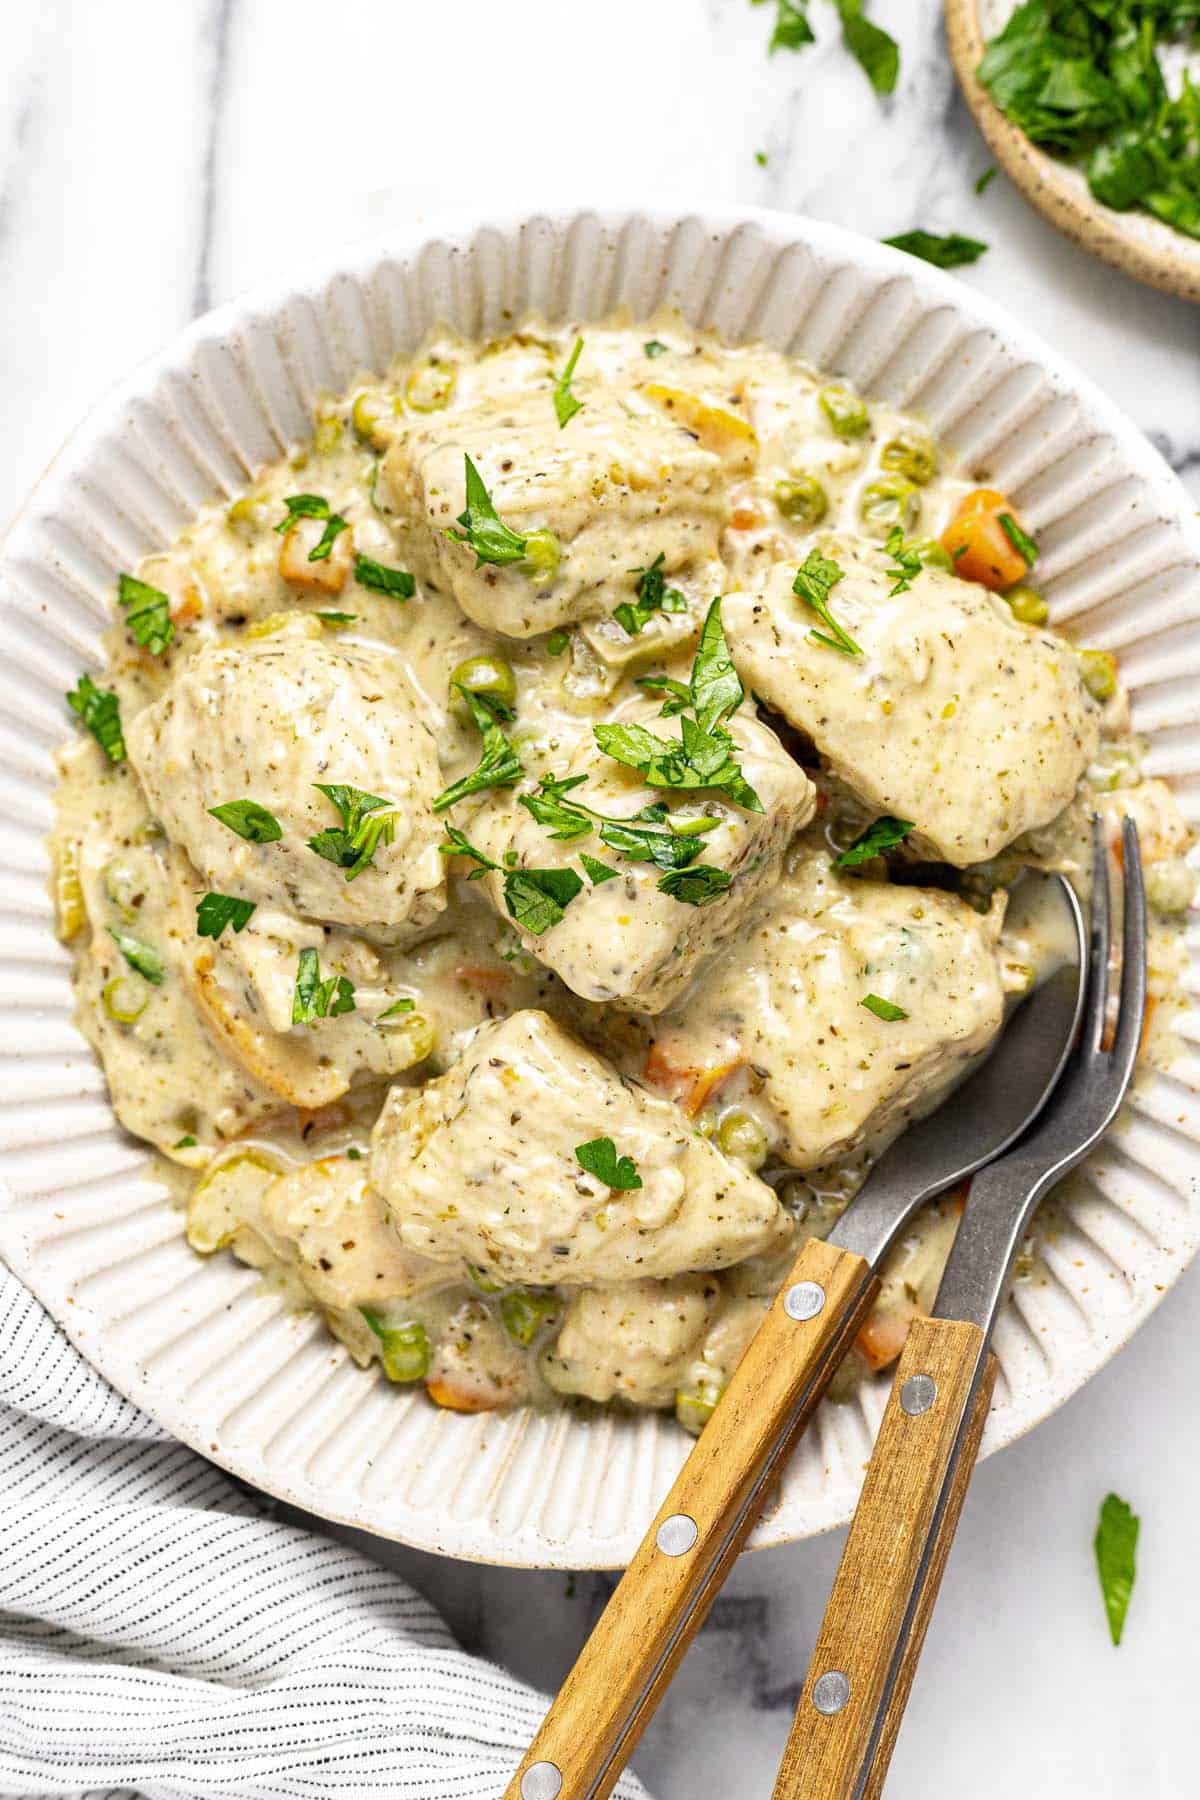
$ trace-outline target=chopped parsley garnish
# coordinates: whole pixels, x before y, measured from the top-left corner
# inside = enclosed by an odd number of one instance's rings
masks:
[[[567,648],[570,641],[570,636],[568,632],[561,630],[555,630],[549,634],[546,644],[547,653],[554,657],[560,656]]]
[[[193,1134],[185,1134],[171,1147],[174,1149],[179,1149],[193,1147],[197,1144],[197,1140]]]
[[[382,594],[400,601],[405,601],[413,597],[416,587],[415,577],[408,571],[389,567],[359,553],[355,558],[354,573],[357,582],[370,591]]]
[[[376,1023],[413,1012],[415,1008],[415,1001],[410,997],[401,997],[377,1016]]]
[[[125,962],[153,986],[161,985],[164,979],[164,966],[159,952],[135,938],[111,927],[106,928]]]
[[[722,628],[719,596],[709,607],[692,671],[688,697],[694,718],[680,713],[680,739],[663,740],[639,724],[605,723],[592,728],[597,744],[608,756],[639,773],[648,786],[666,789],[720,789],[737,805],[749,811],[764,811],[760,800],[743,775],[733,753],[733,741],[723,722],[740,705],[745,693],[736,675]]]
[[[363,1159],[363,1153],[357,1146],[349,1146],[345,1153],[348,1160],[358,1161]]]
[[[690,689],[686,684],[664,675],[649,674],[635,678],[635,685],[645,688],[647,692],[667,695],[659,716],[666,717],[677,716],[691,704]]]
[[[885,573],[895,581],[889,592],[889,598],[908,590],[923,568],[923,561],[919,545],[915,543],[906,543],[901,526],[893,526],[889,531],[885,546],[894,563]]]
[[[576,1146],[574,1153],[577,1161],[583,1169],[611,1189],[621,1191],[632,1191],[642,1188],[643,1182],[631,1157],[618,1155],[613,1140],[605,1135]]]
[[[527,539],[504,524],[497,514],[490,495],[470,456],[464,454],[466,506],[456,521],[464,529],[460,532],[447,530],[446,535],[454,541],[467,544],[476,554],[476,569],[486,564],[503,566],[521,561],[525,555]]]
[[[910,1015],[904,1009],[877,995],[869,993],[860,1001],[860,1005],[884,1022],[894,1022],[906,1020]]]
[[[995,177],[998,169],[993,165],[983,171],[974,184],[974,191],[976,195],[982,195]]]
[[[170,617],[170,601],[166,593],[128,574],[123,573],[119,576],[118,599],[125,612],[125,622],[136,644],[155,655],[161,654],[174,641],[174,626]]]
[[[754,154],[755,161],[758,166],[764,168],[768,166],[768,156],[766,152],[757,149]]]
[[[505,868],[472,845],[460,830],[450,825],[448,832],[449,842],[438,847],[442,855],[463,855],[480,865],[467,879],[474,880],[491,871],[501,874],[505,904],[511,917],[532,935],[539,936],[562,919],[567,905],[583,890],[583,880],[571,869],[527,869]]]
[[[848,868],[858,866],[900,843],[914,828],[914,824],[891,815],[882,815],[873,821],[835,860],[833,866],[837,868]]]
[[[249,921],[256,909],[256,903],[211,891],[204,895],[197,905],[197,935],[219,940],[226,926],[231,925],[234,933],[240,933]]]
[[[598,825],[600,841],[630,861],[650,861],[663,870],[679,869],[693,863],[703,848],[703,834],[716,828],[722,821],[704,816],[683,820],[672,817],[661,804],[655,804],[630,817],[616,817],[597,812],[569,795],[586,781],[584,776],[567,778],[544,777],[536,791],[519,796],[519,803],[558,841],[569,841],[590,834]]]
[[[799,49],[815,41],[813,31],[807,17],[807,0],[802,0],[802,4],[796,4],[794,0],[775,0],[776,13],[775,22],[768,48],[770,55],[779,49]],[[752,0],[752,4],[761,4],[764,0]]]
[[[919,229],[882,239],[884,243],[943,269],[948,269],[975,263],[990,247],[985,243],[957,233],[942,236]]]
[[[811,639],[833,650],[852,656],[862,656],[862,649],[833,617],[829,607],[829,596],[834,586],[843,579],[845,572],[836,562],[824,556],[815,548],[810,551],[793,584],[793,592],[815,612],[827,629],[827,633],[812,629],[809,634]]]
[[[336,514],[330,514],[321,537],[309,554],[307,560],[311,563],[328,559],[337,537],[348,528],[348,521]]]
[[[1102,1503],[1094,1543],[1095,1557],[1112,1644],[1119,1647],[1136,1574],[1136,1554],[1140,1521],[1127,1503],[1111,1492]]]
[[[322,623],[334,628],[340,628],[356,621],[358,615],[342,611],[330,610],[319,610],[314,614]]]
[[[899,47],[891,36],[864,16],[862,0],[834,0],[841,21],[843,44],[860,65],[877,93],[886,95],[894,92],[899,70]],[[768,47],[770,54],[780,49],[800,50],[816,40],[808,16],[808,0],[775,0],[775,21]],[[752,4],[761,4],[764,0],[752,0]]]
[[[571,384],[583,347],[583,337],[578,337],[566,364],[555,384],[553,396],[555,410],[560,429],[564,428],[582,408],[583,403],[578,400],[571,390]]]
[[[300,518],[312,518],[328,520],[332,516],[329,501],[322,496],[305,493],[284,498],[285,516],[274,528],[276,533],[285,534]]]
[[[283,832],[278,819],[267,809],[251,799],[242,799],[222,804],[208,809],[209,814],[247,841],[259,843],[275,842],[282,838]]]
[[[593,886],[600,885],[613,879],[619,879],[620,872],[585,852],[580,852],[580,861]]]
[[[1037,562],[1039,554],[1037,542],[1025,532],[1011,513],[1005,511],[999,515],[998,522],[1012,545],[1031,567]]]
[[[126,757],[118,699],[115,692],[98,688],[86,673],[79,677],[76,688],[65,696],[68,704],[96,739],[110,763],[119,765]]]
[[[496,788],[512,786],[523,773],[520,760],[510,741],[501,729],[494,711],[488,702],[462,683],[454,683],[456,690],[463,699],[482,738],[481,760],[474,770],[446,788],[434,801],[434,812],[443,812],[470,794]]]
[[[323,980],[320,975],[319,954],[315,948],[306,948],[300,952],[297,966],[292,1015],[293,1024],[310,1023],[356,1010],[354,984],[344,975],[331,976]]]
[[[640,576],[636,586],[637,603],[622,602],[614,610],[614,616],[629,636],[637,636],[656,611],[675,614],[687,611],[686,598],[678,589],[666,587],[663,573],[664,553],[660,551],[650,566],[633,572]]]
[[[683,903],[695,906],[704,906],[715,901],[730,888],[733,879],[728,871],[710,865],[696,864],[691,866],[675,869],[663,875],[657,885],[660,890]]]
[[[651,339],[643,344],[643,351],[646,357],[653,360],[669,352],[669,346],[657,339]]]
[[[1082,167],[1094,198],[1120,212],[1138,206],[1190,237],[1200,237],[1200,166],[1196,154],[1200,96],[1186,68],[1169,87],[1162,62],[1189,50],[1198,19],[1195,4],[1154,0],[1091,0],[1087,5],[1065,5],[1062,0],[1025,0],[988,44],[977,74],[1002,112],[1037,145]]]
[[[341,827],[327,828],[308,840],[308,846],[317,854],[344,870],[347,883],[354,879],[371,864],[378,847],[393,843],[397,814],[392,801],[348,785],[315,783],[316,787],[332,802],[342,820]]]

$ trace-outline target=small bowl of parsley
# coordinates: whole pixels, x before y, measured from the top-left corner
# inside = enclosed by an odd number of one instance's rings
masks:
[[[972,111],[999,163],[1041,213],[1081,245],[1145,283],[1200,301],[1200,0],[1008,0],[945,0],[951,58]]]

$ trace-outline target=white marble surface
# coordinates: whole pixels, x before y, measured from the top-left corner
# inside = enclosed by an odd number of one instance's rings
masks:
[[[989,159],[955,94],[934,0],[875,0],[874,14],[901,37],[905,58],[898,95],[882,106],[831,37],[831,8],[812,0],[821,43],[800,56],[765,56],[771,9],[736,0],[606,0],[602,7],[552,0],[339,0],[0,0],[5,47],[0,69],[0,522],[10,515],[68,429],[108,384],[203,308],[389,223],[451,207],[633,192],[759,202],[820,215],[878,236],[918,225],[988,238],[991,252],[961,278],[993,294],[1085,369],[1128,410],[1200,495],[1200,314],[1090,261],[1049,230],[999,176],[979,199],[972,186]],[[1200,1280],[1193,1271],[1122,1357],[1041,1430],[978,1472],[887,1791],[894,1800],[944,1795],[1041,1800],[1182,1800],[1196,1794],[1194,1621],[1200,1614],[1200,1460],[1194,1422],[1200,1351],[1192,1322]],[[841,1542],[836,1537],[743,1560],[645,1740],[636,1762],[659,1800],[767,1794]],[[396,1550],[394,1560],[443,1605],[465,1641],[549,1688],[562,1676],[608,1588],[608,1579],[479,1569]],[[1108,1646],[1090,1555],[1095,1509],[1112,1486],[1143,1514],[1141,1569],[1123,1649]]]

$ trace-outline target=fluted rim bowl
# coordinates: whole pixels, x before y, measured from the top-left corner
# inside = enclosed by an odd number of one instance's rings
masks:
[[[1039,573],[1055,622],[1120,655],[1150,773],[1170,778],[1190,820],[1200,821],[1200,534],[1182,489],[1155,451],[1100,391],[999,308],[936,269],[830,225],[758,209],[621,201],[424,221],[327,258],[300,278],[256,292],[197,321],[123,383],[78,427],[11,527],[0,563],[0,830],[6,851],[0,877],[0,1253],[95,1367],[170,1432],[254,1486],[313,1513],[450,1556],[530,1567],[612,1567],[626,1562],[690,1446],[669,1416],[566,1411],[457,1416],[356,1367],[315,1316],[288,1311],[254,1273],[225,1256],[199,1261],[150,1155],[115,1124],[99,1068],[71,1022],[70,957],[54,936],[43,838],[51,823],[55,748],[70,731],[62,697],[82,667],[95,667],[116,573],[171,539],[202,502],[232,493],[311,428],[311,400],[413,346],[435,322],[478,336],[503,332],[529,310],[586,324],[623,308],[640,320],[667,304],[734,341],[761,338],[896,404],[917,408],[973,474],[1011,493],[1043,545]],[[1193,955],[1169,1072],[1144,1072],[1118,1126],[1063,1197],[1039,1276],[1016,1287],[994,1338],[1001,1369],[983,1451],[1007,1445],[1067,1399],[1122,1346],[1196,1252],[1200,1011]],[[880,1376],[847,1402],[823,1405],[752,1541],[756,1547],[804,1538],[849,1518],[887,1392]]]

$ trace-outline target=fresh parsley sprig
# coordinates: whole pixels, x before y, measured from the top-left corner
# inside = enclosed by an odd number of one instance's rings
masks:
[[[456,521],[463,529],[459,533],[447,528],[446,535],[454,541],[467,544],[476,556],[476,568],[486,565],[506,566],[520,561],[524,558],[528,541],[526,537],[510,529],[498,516],[490,494],[470,456],[464,453],[466,506]]]
[[[842,852],[836,857],[833,864],[835,868],[850,868],[859,866],[903,841],[914,828],[914,824],[891,815],[882,815],[876,819]]]
[[[251,799],[245,798],[209,808],[209,814],[247,841],[258,843],[278,842],[284,834],[280,822],[268,809]]]
[[[600,841],[630,861],[650,861],[663,870],[680,869],[695,861],[704,845],[704,833],[718,827],[719,819],[703,818],[676,823],[661,805],[654,805],[626,818],[606,815],[584,805],[582,801],[567,797],[586,780],[584,776],[565,778],[544,777],[536,791],[519,796],[519,802],[557,841],[570,841],[598,829]]]
[[[348,883],[370,866],[379,846],[393,843],[397,814],[392,801],[349,785],[316,783],[315,787],[332,802],[342,821],[341,827],[327,828],[307,840],[309,848],[344,871]]]
[[[197,905],[197,921],[196,928],[198,936],[219,939],[227,926],[232,926],[234,933],[239,933],[245,928],[256,909],[256,903],[211,891],[203,896]]]
[[[644,1186],[632,1157],[625,1155],[618,1156],[614,1141],[605,1135],[575,1147],[575,1157],[581,1168],[611,1189],[618,1191],[634,1191]]]
[[[968,265],[978,260],[989,248],[988,243],[957,233],[938,235],[919,228],[911,231],[884,238],[882,242],[936,266],[945,269]]]
[[[556,415],[560,429],[564,428],[577,413],[582,410],[583,404],[572,392],[571,385],[575,370],[584,346],[584,338],[578,337],[565,366],[555,384],[553,397]]]
[[[389,567],[359,553],[355,558],[354,575],[359,584],[369,590],[400,601],[406,601],[414,596],[416,588],[415,577],[408,571]]]
[[[294,992],[292,1016],[292,1024],[311,1023],[357,1010],[354,985],[344,974],[321,978],[318,950],[306,947],[299,954]]]
[[[454,683],[456,690],[464,701],[481,736],[482,746],[480,762],[473,771],[448,786],[434,801],[434,813],[443,812],[472,793],[514,785],[523,772],[519,756],[499,724],[495,713],[486,701],[463,684]]]
[[[659,716],[666,717],[677,716],[691,704],[690,690],[687,684],[661,674],[652,673],[635,678],[635,685],[645,688],[647,692],[666,696]]]
[[[170,600],[165,592],[129,574],[123,573],[119,575],[118,600],[125,613],[125,623],[138,646],[146,649],[153,655],[162,654],[174,640],[174,626],[170,616]]]
[[[812,629],[809,634],[810,638],[826,647],[846,655],[858,657],[863,654],[860,646],[833,617],[829,605],[829,597],[832,590],[844,577],[845,572],[837,563],[814,548],[809,553],[794,580],[793,591],[818,617],[827,628],[824,632]]]
[[[127,753],[123,735],[118,698],[115,692],[98,688],[88,674],[81,674],[75,689],[66,694],[67,704],[95,738],[110,763],[115,765],[124,762]]]
[[[657,611],[673,614],[687,612],[687,601],[681,591],[666,586],[663,571],[665,553],[660,551],[648,567],[634,571],[639,577],[635,590],[637,602],[622,602],[614,610],[614,617],[630,637],[637,636]]]
[[[470,843],[461,830],[450,825],[448,829],[448,842],[439,846],[440,854],[461,856],[475,861],[478,866],[467,879],[480,879],[489,871],[501,874],[503,896],[507,910],[516,923],[535,936],[539,936],[563,919],[566,908],[584,888],[582,878],[569,868],[547,869],[506,869]]]
[[[1126,1501],[1110,1492],[1102,1504],[1094,1540],[1094,1552],[1111,1639],[1114,1646],[1120,1646],[1136,1573],[1136,1553],[1140,1522]]]

